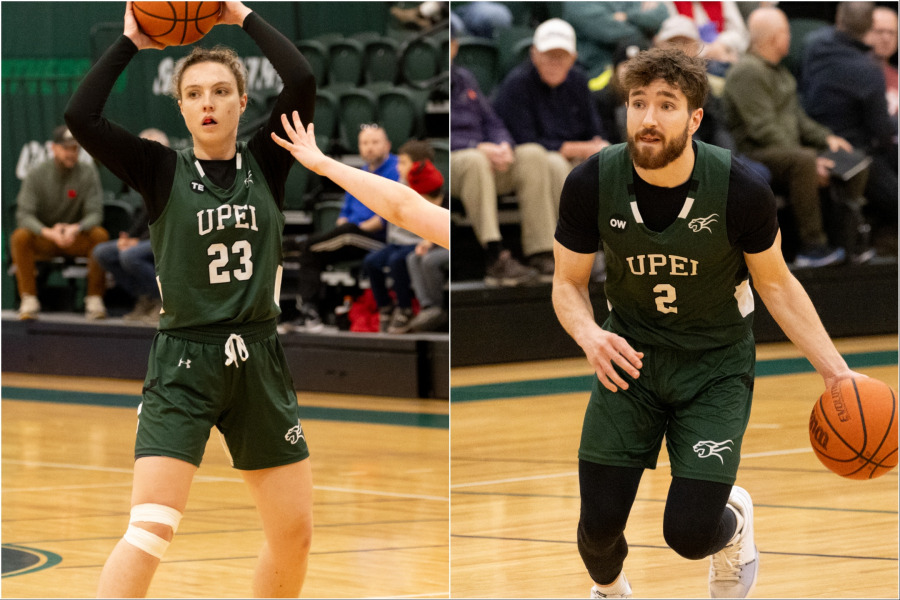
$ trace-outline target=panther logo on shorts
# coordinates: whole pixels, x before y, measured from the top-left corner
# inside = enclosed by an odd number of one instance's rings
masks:
[[[706,458],[710,456],[716,456],[724,465],[724,461],[719,452],[726,450],[732,452],[732,448],[727,446],[733,444],[732,440],[727,440],[722,442],[706,441],[700,441],[693,446],[693,450],[697,454],[699,458]]]
[[[292,444],[296,444],[301,438],[306,441],[299,421],[298,419],[298,424],[290,429],[285,435],[285,439]]]

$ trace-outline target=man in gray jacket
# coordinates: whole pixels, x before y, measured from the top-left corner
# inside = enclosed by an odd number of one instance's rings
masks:
[[[17,227],[10,239],[11,258],[16,268],[16,279],[21,301],[19,312],[19,319],[34,319],[41,309],[37,296],[35,262],[59,256],[88,257],[87,293],[85,299],[85,314],[88,319],[101,319],[107,315],[102,296],[105,290],[105,272],[91,255],[94,246],[109,239],[108,233],[101,225],[103,218],[103,195],[98,172],[92,163],[83,163],[78,160],[80,146],[63,124],[54,130],[51,146],[53,158],[35,166],[26,175],[17,198]]]

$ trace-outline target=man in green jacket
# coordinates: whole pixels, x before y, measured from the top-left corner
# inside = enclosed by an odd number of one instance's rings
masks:
[[[827,187],[833,162],[818,156],[819,151],[843,149],[852,152],[852,146],[845,140],[810,118],[799,105],[796,80],[787,68],[778,63],[789,53],[790,33],[787,17],[777,8],[767,7],[754,10],[747,21],[752,44],[748,53],[730,69],[726,77],[723,98],[729,127],[741,152],[765,165],[772,173],[772,187],[785,189],[796,221],[801,246],[794,264],[798,266],[822,266],[842,261],[845,257],[844,248],[830,248],[824,228],[818,187]]]
[[[41,309],[37,296],[35,262],[50,259],[56,256],[88,257],[87,293],[85,299],[85,314],[88,319],[99,319],[107,316],[102,297],[105,289],[105,272],[92,257],[92,250],[96,245],[109,239],[108,233],[101,225],[103,218],[103,194],[98,173],[93,164],[78,162],[79,145],[65,125],[55,128],[51,145],[53,157],[33,167],[26,176],[17,198],[17,227],[10,239],[11,258],[16,268],[16,279],[21,301],[19,312],[19,319],[34,319]]]

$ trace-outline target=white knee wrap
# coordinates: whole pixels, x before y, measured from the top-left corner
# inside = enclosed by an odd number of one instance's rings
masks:
[[[133,524],[135,522],[151,522],[170,526],[175,534],[182,517],[182,513],[170,507],[158,504],[148,504],[134,505],[131,511],[130,524],[123,538],[126,542],[155,557],[161,559],[170,543],[164,539],[149,531]]]

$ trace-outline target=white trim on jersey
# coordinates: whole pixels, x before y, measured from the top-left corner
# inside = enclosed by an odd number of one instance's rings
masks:
[[[643,223],[643,220],[638,208],[637,202],[635,201],[630,202],[633,215],[637,223]]]
[[[681,211],[678,216],[678,218],[683,219],[687,217],[692,206],[694,202],[694,199],[688,196],[685,201],[684,205]]]

